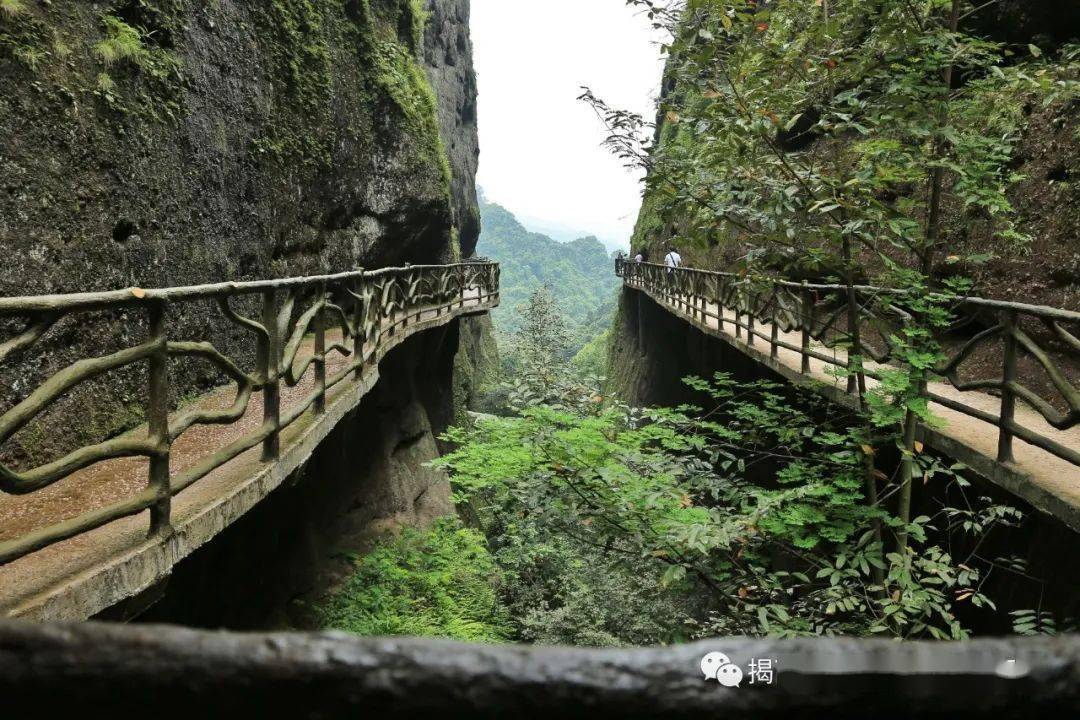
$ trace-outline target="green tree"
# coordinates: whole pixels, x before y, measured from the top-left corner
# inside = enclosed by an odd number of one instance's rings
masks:
[[[575,352],[606,328],[613,313],[619,279],[614,275],[612,258],[597,238],[585,237],[569,242],[559,242],[547,236],[529,231],[507,210],[499,205],[481,200],[483,231],[477,248],[477,252],[499,262],[502,269],[501,280],[502,306],[494,315],[496,326],[504,336],[512,335],[522,323],[519,308],[526,305],[530,296],[536,289],[545,285],[558,289],[557,302],[571,334],[570,352]]]
[[[597,388],[599,379],[584,376],[569,362],[568,355],[571,337],[566,321],[548,286],[542,286],[533,292],[528,303],[520,308],[521,324],[516,333],[511,337],[509,351],[504,353],[509,405],[517,410],[536,405],[571,406],[601,402]]]
[[[934,424],[924,390],[943,360],[939,332],[953,320],[953,300],[970,288],[953,269],[986,260],[984,249],[964,254],[958,233],[950,233],[945,217],[963,218],[956,226],[982,223],[1006,246],[1023,251],[1028,239],[1019,230],[1006,192],[1020,177],[1010,166],[1023,115],[1019,89],[1003,102],[1002,88],[1023,89],[1050,97],[1077,96],[1072,72],[1048,66],[1039,47],[1024,48],[1025,58],[1015,58],[1015,50],[966,32],[961,21],[985,9],[986,4],[960,0],[771,0],[686,0],[682,2],[627,0],[672,34],[658,125],[609,106],[589,91],[583,95],[612,130],[606,144],[621,158],[648,171],[647,189],[634,243],[657,243],[672,238],[700,254],[740,263],[749,277],[774,272],[839,280],[848,286],[848,315],[856,319],[863,310],[853,286],[867,280],[907,291],[874,309],[895,322],[895,365],[862,404],[868,409],[866,483],[875,483],[874,446],[900,442],[906,462],[883,494],[895,497],[901,521],[895,541],[902,553],[908,541],[917,422]],[[850,370],[864,394],[863,358],[853,353]]]
[[[647,204],[639,234],[667,230],[684,242],[796,250],[800,260],[848,271],[862,250],[883,270],[914,269],[927,276],[936,262],[948,258],[951,239],[942,235],[942,218],[947,205],[994,224],[999,234],[1022,244],[1005,191],[1019,177],[1008,168],[1021,117],[1015,103],[988,102],[1000,85],[1030,78],[1041,62],[1037,56],[1022,64],[1006,65],[1006,48],[958,30],[960,19],[978,10],[968,0],[874,0],[832,0],[811,5],[802,0],[695,0],[669,4],[632,0],[629,4],[648,7],[672,34],[667,84],[674,89],[662,100],[660,129],[654,144],[650,125],[634,115],[612,109],[589,93],[584,96],[613,127],[609,147],[649,171]]]
[[[961,603],[993,608],[981,585],[996,566],[979,560],[974,552],[955,558],[933,533],[966,534],[976,542],[995,527],[1014,524],[1019,514],[1011,508],[982,502],[905,522],[866,500],[857,433],[846,424],[850,419],[806,396],[794,402],[767,383],[740,386],[720,374],[713,381],[687,380],[713,402],[708,408],[650,409],[529,406],[519,416],[488,419],[469,430],[452,430],[446,437],[459,448],[436,463],[450,470],[457,499],[469,507],[489,540],[519,558],[523,547],[569,545],[577,555],[644,579],[652,578],[684,601],[665,630],[668,637],[723,634],[887,634],[899,637],[963,638],[969,634],[955,613]],[[875,518],[911,537],[909,553],[889,551],[869,527]],[[964,482],[940,463],[923,458],[920,471],[943,482]],[[516,574],[520,582],[538,582],[535,563],[526,563],[531,572]],[[654,631],[664,626],[654,614],[647,614]],[[550,572],[541,587],[553,585]]]

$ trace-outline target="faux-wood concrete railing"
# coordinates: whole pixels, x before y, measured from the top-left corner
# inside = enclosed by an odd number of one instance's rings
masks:
[[[149,328],[144,343],[100,357],[80,359],[52,375],[0,416],[0,450],[21,429],[33,422],[65,393],[94,378],[142,362],[148,369],[145,390],[146,433],[125,435],[74,449],[57,459],[20,472],[0,462],[0,491],[17,495],[33,493],[97,463],[123,457],[148,458],[148,486],[137,495],[0,544],[0,565],[46,546],[150,509],[150,534],[164,534],[170,530],[171,498],[240,454],[261,444],[263,462],[274,462],[280,454],[280,432],[308,412],[325,413],[327,390],[351,377],[359,377],[378,354],[381,341],[405,330],[416,311],[450,312],[469,301],[483,303],[498,296],[499,266],[489,261],[439,266],[414,266],[320,276],[151,290],[136,288],[119,291],[0,299],[0,321],[26,321],[26,329],[0,345],[0,363],[27,353],[63,319],[97,311],[118,311],[132,329]],[[255,370],[250,372],[209,342],[170,340],[170,319],[188,304],[212,302],[221,316],[245,331],[254,344]],[[195,409],[170,413],[170,359],[193,358],[208,362],[237,386],[232,406],[217,410]],[[243,418],[254,393],[263,394],[263,421],[257,429],[227,444],[176,475],[170,476],[170,450],[174,440],[195,425],[230,425]],[[280,401],[281,385],[297,386],[312,370],[313,390],[283,413]],[[350,360],[327,378],[327,355],[337,352]],[[241,315],[230,301],[245,302],[262,315],[258,321]],[[309,337],[314,349],[308,354],[299,351]]]
[[[854,395],[866,392],[866,378],[880,379],[882,374],[871,366],[898,361],[896,330],[912,320],[907,291],[863,285],[797,283],[774,277],[757,277],[687,268],[669,269],[658,264],[616,261],[616,272],[628,286],[645,290],[696,319],[715,319],[721,331],[730,323],[736,336],[752,347],[758,339],[767,344],[774,360],[781,348],[800,353],[803,374],[809,374],[811,358],[842,369],[847,378],[847,392]],[[1013,462],[1013,438],[1020,439],[1080,467],[1080,451],[1061,442],[1061,438],[1036,432],[1015,422],[1017,400],[1025,402],[1061,434],[1080,424],[1080,389],[1056,359],[1080,359],[1080,313],[1049,307],[971,297],[942,298],[953,312],[962,310],[965,317],[985,325],[936,367],[933,372],[962,393],[991,390],[1000,396],[1000,411],[996,416],[970,404],[926,390],[926,399],[998,428],[998,463]],[[1000,341],[1000,378],[962,380],[960,367],[979,349]],[[1017,370],[1021,352],[1034,359],[1049,381],[1040,391],[1025,384]],[[812,349],[812,340],[829,349],[844,348],[844,356],[834,356]],[[779,338],[780,331],[801,333],[801,342],[797,345]],[[734,311],[734,319],[724,316],[723,307]],[[770,325],[767,334],[756,323]]]
[[[200,718],[287,717],[296,720],[327,717],[528,719],[593,720],[600,718],[687,720],[789,720],[793,718],[958,720],[996,718],[1048,720],[1075,716],[1080,703],[1080,636],[975,639],[963,642],[895,641],[869,638],[721,639],[653,648],[578,648],[465,644],[433,639],[355,637],[345,633],[303,634],[232,634],[162,626],[89,623],[43,625],[0,621],[0,694],[9,707],[33,708],[30,717],[70,717],[91,708],[112,720],[143,717],[150,706],[157,720]],[[742,669],[769,658],[775,670],[769,685],[747,675],[739,687],[726,688],[705,679],[700,669],[703,655],[719,651]]]

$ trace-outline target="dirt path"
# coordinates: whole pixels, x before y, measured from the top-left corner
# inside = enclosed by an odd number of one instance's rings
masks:
[[[145,489],[148,475],[148,461],[144,458],[122,458],[96,464],[31,494],[19,496],[0,494],[0,541],[17,538],[37,529],[58,523],[94,509],[116,503]],[[207,455],[257,430],[262,423],[263,401],[261,393],[254,393],[241,420],[229,425],[195,425],[174,441],[171,451],[170,475],[174,476],[190,468]],[[231,406],[235,398],[235,384],[216,389],[179,409],[185,411],[195,408],[206,410],[220,410]],[[294,388],[281,384],[281,414],[301,403],[314,389],[314,373],[311,369]],[[336,353],[327,357],[327,375],[331,376],[342,369],[350,360]],[[313,340],[308,338],[298,353],[297,365],[313,355]],[[143,426],[130,431],[132,435],[145,436],[147,427]],[[341,340],[339,331],[336,338],[328,334],[328,343]]]

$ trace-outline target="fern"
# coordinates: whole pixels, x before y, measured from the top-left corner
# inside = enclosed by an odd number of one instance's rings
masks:
[[[26,11],[26,6],[23,0],[0,0],[0,16],[9,17],[9,18],[14,17],[23,13]]]
[[[143,45],[140,31],[115,16],[107,15],[103,18],[107,37],[97,43],[94,47],[94,52],[106,66],[111,66],[121,62],[130,62],[136,65],[141,65],[149,56],[149,52]]]
[[[99,91],[107,94],[113,91],[115,87],[115,84],[111,77],[106,73],[102,72],[97,77],[97,88]]]
[[[506,613],[496,594],[497,570],[482,535],[462,527],[456,520],[439,521],[429,532],[406,530],[398,537],[386,540],[371,553],[357,561],[355,573],[344,586],[320,611],[323,626],[369,636],[405,636],[438,637],[477,642],[505,642],[509,634]]]
[[[40,65],[44,60],[46,56],[44,52],[38,49],[31,47],[24,47],[15,50],[15,56],[27,67],[32,71],[37,71]]]

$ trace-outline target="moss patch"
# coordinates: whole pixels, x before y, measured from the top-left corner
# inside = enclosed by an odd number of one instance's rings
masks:
[[[276,0],[254,10],[261,40],[275,63],[274,81],[288,101],[273,109],[264,136],[253,143],[252,151],[285,164],[299,164],[309,168],[330,167],[341,132],[366,143],[383,131],[409,138],[409,145],[415,148],[416,160],[438,172],[441,185],[449,195],[450,169],[438,127],[436,98],[419,60],[426,14],[417,0],[352,0],[346,3],[323,3],[310,0]],[[361,97],[351,98],[371,112],[369,116],[351,119],[345,124],[335,122],[335,110],[352,84],[346,76],[350,71],[358,74]]]
[[[181,63],[165,38],[173,38],[181,25],[177,0],[168,0],[151,7],[128,0],[118,0],[102,5],[74,4],[70,6],[15,3],[16,10],[0,11],[0,76],[10,76],[14,82],[32,82],[42,92],[71,103],[90,104],[95,98],[111,110],[151,121],[169,121],[178,119],[182,108],[185,86]]]
[[[138,403],[127,403],[120,401],[102,402],[100,397],[82,395],[63,407],[62,412],[78,418],[79,424],[60,437],[55,428],[64,421],[52,412],[32,421],[14,435],[5,455],[16,460],[23,469],[35,467],[51,461],[69,451],[68,445],[74,440],[77,445],[88,445],[105,441],[138,427],[145,419],[144,408]]]

